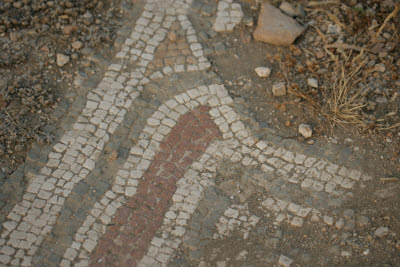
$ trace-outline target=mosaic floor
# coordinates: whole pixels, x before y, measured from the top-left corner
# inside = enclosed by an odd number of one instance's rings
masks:
[[[84,107],[71,125],[53,146],[38,174],[32,175],[22,197],[7,214],[6,221],[2,224],[0,240],[0,264],[18,266],[170,266],[183,253],[188,253],[184,258],[193,260],[189,263],[207,265],[208,259],[204,251],[205,246],[235,236],[245,240],[251,239],[257,226],[264,222],[278,229],[282,225],[296,229],[312,224],[344,230],[368,225],[368,214],[364,212],[359,214],[342,204],[354,197],[352,190],[364,185],[371,177],[359,170],[337,165],[324,159],[281,148],[268,141],[257,138],[235,110],[233,100],[224,86],[210,70],[211,64],[205,56],[195,28],[187,15],[192,0],[147,0],[135,26],[100,83],[87,93]],[[239,203],[220,193],[221,183],[217,180],[223,162],[227,162],[246,173],[246,182],[258,190],[257,198],[244,190]],[[213,29],[220,31],[230,31],[241,21],[243,14],[239,4],[220,0]],[[160,81],[177,74],[176,84],[182,82],[178,91],[172,91],[162,84],[149,95],[145,88],[149,84]],[[134,141],[124,157],[109,152],[110,143],[130,138]],[[281,251],[269,263],[289,266],[297,260]],[[207,82],[184,88],[185,80],[203,76],[214,77]],[[131,115],[146,102],[151,102],[151,108],[135,117]],[[239,176],[231,182],[242,188],[247,186]],[[237,255],[236,262],[245,264],[246,251]],[[207,234],[204,227],[196,226],[199,221],[208,225]],[[109,166],[109,171],[101,173],[97,170]]]

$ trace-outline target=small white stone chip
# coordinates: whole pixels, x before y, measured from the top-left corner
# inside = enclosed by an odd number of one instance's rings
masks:
[[[303,226],[304,220],[301,218],[296,216],[292,219],[291,224],[291,225],[297,227],[301,227]]]
[[[327,224],[329,225],[333,225],[333,218],[330,216],[325,215],[323,218],[323,221]]]
[[[318,88],[318,83],[317,79],[313,78],[309,78],[307,81],[307,83],[309,86],[314,88]]]
[[[274,84],[272,88],[272,92],[274,96],[282,96],[286,95],[286,86],[284,82],[282,82],[280,83]]]
[[[376,234],[374,235],[381,238],[385,236],[389,233],[389,228],[387,227],[379,227],[375,232],[374,234]]]
[[[266,67],[259,67],[255,68],[255,71],[259,77],[261,77],[266,78],[270,76],[271,70],[270,68]]]
[[[62,67],[70,61],[70,60],[69,56],[67,56],[63,54],[58,53],[57,56],[57,65],[60,67]]]
[[[288,267],[292,264],[293,260],[288,257],[284,255],[280,255],[278,263],[281,266]]]
[[[300,124],[299,127],[299,132],[302,136],[306,138],[310,138],[312,135],[312,127],[310,125],[304,124]]]

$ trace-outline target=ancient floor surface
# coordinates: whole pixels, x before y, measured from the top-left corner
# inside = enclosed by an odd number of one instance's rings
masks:
[[[79,105],[64,115],[65,119],[59,138],[52,147],[35,157],[39,167],[28,175],[29,181],[25,188],[15,188],[16,197],[2,208],[2,223],[0,241],[0,264],[16,266],[233,266],[312,265],[333,262],[329,255],[316,255],[311,245],[309,250],[303,244],[323,243],[330,229],[335,229],[335,235],[369,225],[368,210],[360,212],[347,208],[346,203],[357,197],[353,190],[366,186],[372,177],[360,170],[331,162],[323,157],[283,148],[266,139],[257,138],[236,110],[234,101],[216,74],[210,70],[211,64],[205,56],[198,34],[189,16],[192,4],[190,0],[148,0],[142,7],[140,16],[133,18],[135,25],[100,82],[79,99]],[[226,1],[218,10],[220,16],[214,26],[216,30],[233,28],[243,15],[238,7]],[[343,248],[331,257],[352,257],[351,250]]]

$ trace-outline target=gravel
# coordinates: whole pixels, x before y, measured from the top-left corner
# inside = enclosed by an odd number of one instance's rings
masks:
[[[67,56],[63,54],[58,53],[57,56],[57,65],[60,67],[62,67],[67,64],[70,60],[69,56]]]
[[[389,228],[387,227],[379,227],[375,232],[375,236],[381,238],[386,236],[389,232]]]
[[[399,15],[386,21],[390,14],[395,8],[395,1],[367,1],[360,5],[358,1],[343,1],[341,5],[332,4],[324,6],[332,16],[328,16],[321,10],[319,5],[309,7],[305,17],[298,20],[305,25],[310,25],[290,49],[290,53],[281,58],[282,71],[293,84],[287,84],[288,89],[292,86],[295,90],[295,94],[313,107],[324,112],[329,120],[334,116],[343,115],[335,124],[339,121],[353,122],[363,133],[376,133],[390,136],[398,139],[400,135],[398,131],[400,122],[398,87],[400,86],[399,73],[400,52],[399,47],[400,40],[396,26],[399,22]],[[342,100],[335,100],[335,93],[339,92],[341,88],[346,90]],[[282,8],[295,8],[282,1]],[[353,76],[351,75],[359,66],[361,70]],[[333,108],[339,106],[339,112]],[[341,102],[333,104],[334,100]],[[363,53],[359,53],[363,47]]]
[[[52,1],[42,0],[2,0],[0,4],[0,45],[1,49],[0,58],[0,169],[6,170],[6,174],[10,174],[24,160],[26,152],[34,140],[44,144],[52,140],[52,133],[47,130],[55,127],[45,127],[57,123],[51,120],[50,115],[62,99],[66,89],[71,90],[72,75],[78,68],[88,75],[92,75],[91,64],[85,63],[86,51],[93,52],[96,47],[108,47],[113,44],[123,11],[120,8],[120,1],[102,0],[88,0],[72,1],[56,0]]]

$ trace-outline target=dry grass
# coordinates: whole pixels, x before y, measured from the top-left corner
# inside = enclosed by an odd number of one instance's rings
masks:
[[[333,0],[331,1],[311,1],[307,3],[307,7],[322,6],[333,4],[340,4],[340,1],[338,0]]]
[[[305,100],[308,105],[318,113],[325,115],[333,125],[357,124],[366,126],[361,115],[362,110],[366,105],[364,100],[368,90],[361,85],[366,83],[367,78],[376,70],[367,66],[368,60],[368,54],[372,54],[371,49],[377,42],[377,38],[390,20],[395,18],[400,8],[399,1],[392,12],[385,19],[370,42],[364,46],[359,46],[355,44],[328,44],[327,38],[317,27],[313,27],[325,44],[324,49],[330,58],[329,63],[332,69],[331,76],[328,75],[323,78],[331,80],[331,86],[328,86],[321,91],[326,103],[319,101],[316,95],[311,94],[296,84],[291,84],[286,74],[285,77],[289,85],[290,93]],[[316,7],[322,4],[337,4],[339,1],[330,1],[322,2],[310,1],[308,7]],[[321,12],[327,14],[332,21],[339,25],[343,25],[338,18],[327,12]],[[280,66],[283,73],[286,73],[285,65],[280,62]],[[400,127],[398,123],[389,128]]]
[[[323,112],[328,118],[332,120],[334,125],[346,123],[354,123],[359,124],[363,122],[359,114],[366,105],[361,103],[367,92],[364,88],[359,88],[359,83],[367,78],[367,75],[372,71],[365,71],[364,68],[367,62],[367,60],[363,52],[362,52],[350,62],[342,62],[336,55],[335,62],[335,70],[332,76],[333,84],[327,96],[328,109]]]
[[[369,52],[369,49],[352,45],[340,44],[338,48],[342,48],[340,51],[344,60],[339,60],[340,56],[329,52],[328,48],[333,48],[335,45],[325,45],[325,51],[328,52],[335,63],[335,71],[331,81],[334,81],[328,100],[329,110],[324,114],[332,120],[334,125],[339,124],[353,123],[358,124],[363,124],[363,121],[359,114],[366,105],[361,103],[367,92],[366,88],[360,88],[359,84],[367,79],[367,77],[375,70],[366,68],[366,64],[368,60],[365,51]],[[371,47],[375,45],[377,38],[385,27],[388,21],[396,16],[399,10],[400,4],[397,3],[394,10],[387,16],[385,20],[368,46]],[[343,49],[350,49],[349,55],[346,54]],[[358,51],[359,55],[352,55],[354,51]],[[318,33],[321,34],[320,30]]]

